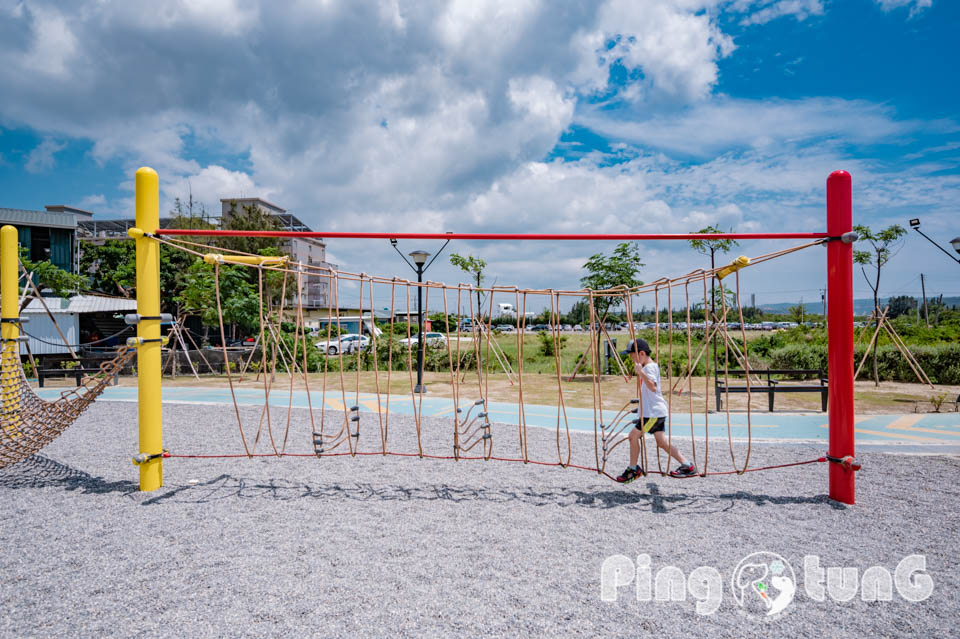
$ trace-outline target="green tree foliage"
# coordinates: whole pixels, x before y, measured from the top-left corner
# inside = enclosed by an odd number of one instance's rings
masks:
[[[740,245],[736,240],[728,239],[694,239],[689,241],[691,247],[700,254],[706,256],[711,256],[717,253],[726,253]],[[694,232],[700,234],[717,234],[726,232],[712,225],[711,225]],[[727,233],[732,232],[731,228]]]
[[[454,315],[446,315],[442,312],[430,313],[427,318],[431,323],[432,330],[438,332],[449,333],[457,330],[458,318]]]
[[[873,292],[874,307],[879,314],[879,293],[881,273],[882,269],[896,253],[901,245],[906,231],[902,226],[895,224],[876,232],[863,225],[856,225],[854,229],[860,237],[858,241],[869,245],[869,250],[854,250],[853,261],[861,266],[861,270],[865,279]],[[873,349],[873,369],[875,384],[879,385],[878,356],[875,343]],[[875,270],[872,282],[865,269],[867,265],[872,266]]]
[[[612,289],[618,287],[633,288],[644,284],[638,276],[644,265],[641,259],[639,242],[625,242],[617,245],[611,255],[595,254],[583,265],[588,274],[580,279],[581,286],[595,290]],[[594,296],[593,301],[596,314],[595,321],[606,321],[609,311],[623,304],[624,297],[616,295]],[[597,359],[597,370],[600,369],[599,361],[601,335],[598,331],[596,348],[594,352]]]
[[[227,214],[221,221],[222,230],[241,231],[272,231],[281,230],[281,225],[278,219],[261,208],[253,205],[242,205],[239,210],[235,201],[230,203],[230,207]],[[265,249],[279,250],[283,238],[239,236],[236,237],[217,237],[216,245],[229,250],[253,254],[260,254]]]
[[[889,307],[888,316],[893,319],[903,315],[910,315],[917,309],[917,300],[910,296],[901,295],[890,298],[887,303]]]
[[[788,308],[788,314],[793,322],[798,324],[802,324],[804,320],[805,310],[803,306],[799,304]]]
[[[561,335],[557,341],[552,331],[546,331],[537,333],[541,354],[546,357],[551,357],[555,356],[557,349],[557,343],[559,343],[559,348],[561,352],[568,339],[567,335]]]
[[[87,274],[90,280],[89,289],[109,295],[132,296],[136,285],[135,242],[131,240],[109,240],[100,245],[81,241],[81,271]],[[175,312],[174,300],[182,290],[187,270],[198,258],[190,254],[161,243],[160,250],[160,266],[161,304],[163,312]]]
[[[243,266],[221,265],[220,270],[220,282],[221,304],[224,322],[236,324],[249,333],[258,332],[259,323],[258,294],[257,287],[247,278],[249,269]],[[214,266],[198,260],[189,266],[185,275],[183,288],[174,300],[185,313],[199,316],[205,326],[219,326],[219,320],[216,301],[216,286]]]
[[[20,246],[20,260],[26,270],[33,274],[32,280],[39,290],[49,289],[58,297],[67,298],[86,288],[87,284],[86,278],[81,275],[76,275],[68,272],[53,264],[48,260],[33,262],[27,256],[27,248]]]
[[[172,218],[169,225],[170,228],[181,229],[213,229],[217,227],[209,220],[207,212],[203,204],[194,201],[191,190],[186,203],[182,202],[179,197],[175,198],[173,209],[170,211]]]
[[[80,269],[89,275],[91,282],[91,289],[107,295],[120,295],[129,297],[136,285],[135,242],[131,240],[108,240],[101,245],[91,243],[84,241],[80,242],[81,252]],[[161,258],[161,270],[165,262]]]
[[[609,256],[602,254],[594,254],[582,267],[589,273],[580,279],[580,283],[583,287],[595,290],[611,289],[619,287],[632,288],[644,284],[637,276],[645,264],[641,260],[639,242],[625,242],[619,244]],[[599,320],[605,318],[609,311],[623,305],[623,296],[594,296],[594,304]]]
[[[473,256],[462,256],[454,252],[450,257],[450,263],[471,275],[476,285],[477,289],[481,286],[484,278],[483,272],[487,265],[486,261],[480,258]],[[475,317],[483,317],[482,297],[481,291],[476,290],[476,301],[477,305],[474,314]]]

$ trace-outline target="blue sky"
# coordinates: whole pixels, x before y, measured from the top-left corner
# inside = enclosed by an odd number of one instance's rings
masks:
[[[855,221],[877,227],[921,217],[926,231],[944,244],[960,233],[960,91],[956,77],[960,4],[943,0],[680,0],[553,3],[544,0],[319,2],[284,8],[256,0],[121,2],[0,1],[0,206],[36,209],[55,203],[86,207],[101,217],[131,216],[133,170],[151,164],[161,175],[163,211],[189,192],[214,212],[221,197],[259,195],[295,212],[317,230],[351,230],[537,232],[692,231],[710,224],[745,231],[823,229],[824,180],[833,169],[848,169],[855,179]],[[526,287],[575,288],[587,256],[613,247],[586,243],[557,244],[458,243],[449,249],[483,256],[490,264],[488,281]],[[928,292],[960,295],[957,265],[911,233],[883,277],[882,294],[919,293],[919,272],[927,274]],[[745,290],[768,302],[818,299],[825,275],[822,256],[809,251],[744,275]],[[388,244],[330,242],[330,258],[347,270],[405,276]],[[682,244],[644,243],[647,280],[701,266],[702,259]],[[430,277],[459,282],[463,277],[439,259]],[[737,250],[748,255],[768,251],[773,245],[756,241]],[[870,292],[859,274],[855,281],[858,298]]]

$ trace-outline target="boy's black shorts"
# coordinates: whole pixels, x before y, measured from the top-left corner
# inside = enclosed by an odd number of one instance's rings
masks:
[[[636,428],[642,432],[647,433],[652,433],[661,432],[665,430],[666,417],[651,417],[646,419],[641,423],[636,424]]]

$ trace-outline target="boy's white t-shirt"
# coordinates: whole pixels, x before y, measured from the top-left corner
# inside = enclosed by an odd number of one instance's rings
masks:
[[[644,374],[654,382],[656,386],[656,391],[650,390],[646,383],[641,383],[642,414],[644,418],[655,417],[668,417],[668,407],[661,393],[660,384],[660,373],[659,366],[653,361],[642,367]]]

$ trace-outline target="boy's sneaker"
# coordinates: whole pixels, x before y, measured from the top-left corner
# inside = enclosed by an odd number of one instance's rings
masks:
[[[697,472],[695,466],[691,463],[679,467],[669,472],[669,476],[676,478],[684,478],[696,476]]]
[[[621,475],[615,478],[616,481],[620,483],[629,483],[641,476],[641,472],[639,467],[635,468],[628,467]]]

